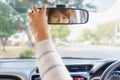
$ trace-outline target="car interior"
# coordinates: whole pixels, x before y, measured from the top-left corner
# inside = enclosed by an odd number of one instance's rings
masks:
[[[70,76],[75,80],[120,80],[120,25],[120,9],[119,11],[120,5],[120,0],[0,0],[0,80],[41,80],[40,76],[40,72],[36,64],[36,57],[34,49],[34,47],[36,44],[32,34],[28,26],[29,26],[29,22],[28,13],[33,12],[32,10],[32,6],[36,6],[40,11],[42,5],[45,4],[46,6],[46,13],[47,19],[50,29],[50,33],[54,44],[65,65],[65,66],[69,72]],[[58,11],[56,10],[64,11],[62,12],[70,11],[70,15],[69,20],[68,22],[63,21],[65,22],[57,23],[59,22],[54,22],[51,20],[51,16],[49,15],[50,11]],[[60,16],[56,16],[57,13],[53,15],[53,19],[55,20]],[[68,20],[68,16],[65,14],[63,18]]]

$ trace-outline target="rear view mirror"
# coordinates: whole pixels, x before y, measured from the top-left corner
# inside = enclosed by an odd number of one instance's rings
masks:
[[[51,24],[83,24],[88,22],[88,18],[89,14],[88,16],[88,11],[83,9],[79,9],[65,8],[47,8],[47,11],[46,15],[47,13],[48,23]]]

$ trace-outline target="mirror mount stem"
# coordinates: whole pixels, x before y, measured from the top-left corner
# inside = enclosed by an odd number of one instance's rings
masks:
[[[56,5],[57,8],[66,8],[66,5],[65,5],[59,4],[61,5]]]

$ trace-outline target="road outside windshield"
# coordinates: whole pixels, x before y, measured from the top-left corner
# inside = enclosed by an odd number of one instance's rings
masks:
[[[79,0],[80,3],[78,3],[78,0],[75,0],[71,2],[71,3],[65,0],[59,0],[59,2],[58,2],[54,0],[40,0],[42,1],[35,0],[37,1],[31,0],[32,1],[26,0],[1,0],[0,3],[0,58],[34,58],[35,56],[34,45],[35,47],[35,41],[28,27],[29,21],[27,14],[31,9],[32,5],[41,6],[39,5],[45,4],[51,7],[55,7],[56,4],[59,3],[63,2],[63,3],[68,5],[68,7],[74,7],[81,8],[85,9],[89,11],[89,19],[88,23],[84,24],[68,25],[49,25],[51,31],[50,33],[55,46],[57,50],[61,57],[70,57],[91,58],[102,58],[104,59],[109,58],[116,59],[120,59],[120,9],[119,11],[120,5],[120,1],[118,0]]]

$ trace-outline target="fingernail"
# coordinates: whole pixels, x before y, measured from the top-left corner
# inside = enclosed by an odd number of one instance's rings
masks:
[[[31,7],[34,9],[35,9],[35,6]]]
[[[46,7],[44,3],[43,8],[45,8]]]

